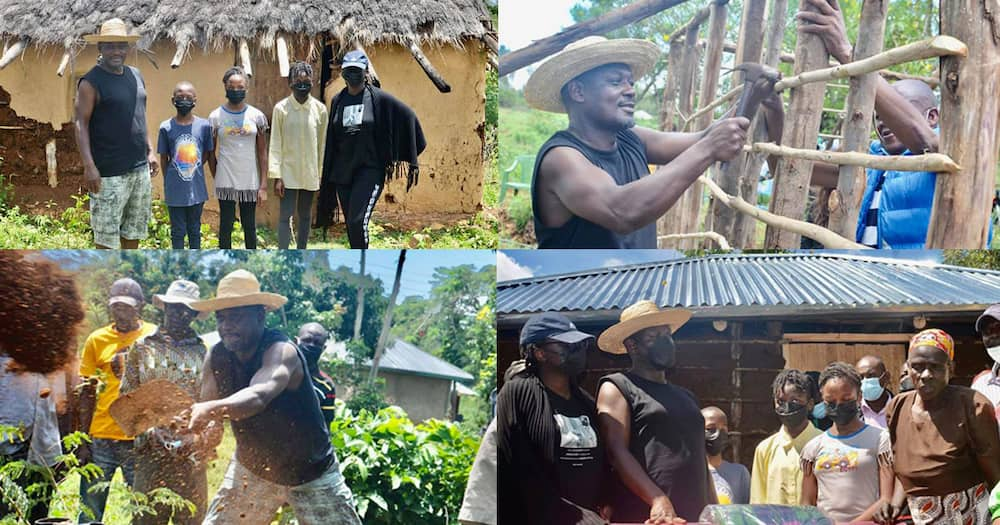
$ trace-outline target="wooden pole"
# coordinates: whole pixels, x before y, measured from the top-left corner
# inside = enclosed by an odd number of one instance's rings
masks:
[[[47,164],[48,182],[51,188],[56,188],[58,183],[57,174],[56,140],[56,139],[49,140],[45,148]]]
[[[72,50],[68,47],[67,47],[63,54],[57,69],[57,76],[61,77],[64,76],[65,71],[70,62],[72,54]]]
[[[241,63],[245,73],[246,73],[247,77],[251,77],[253,73],[252,72],[252,64],[250,58],[250,53],[248,45],[246,40],[241,39],[239,43],[239,54]]]
[[[734,64],[749,63],[760,63],[764,37],[764,19],[767,0],[744,0],[740,32]],[[757,179],[757,172],[747,173],[747,165],[748,157],[746,153],[741,153],[722,166],[717,180],[721,188],[728,194],[741,195],[742,178],[751,178],[755,186]],[[729,239],[738,240],[737,224],[742,221],[742,215],[738,214],[731,208],[715,200],[712,204],[712,230]],[[750,131],[751,135],[758,126],[763,126],[763,118],[756,118]],[[738,72],[733,82],[743,86],[743,74]],[[742,248],[746,246],[737,245]]]
[[[766,36],[766,45],[764,55],[764,63],[772,67],[776,68],[779,60],[784,60],[786,54],[782,52],[783,39],[787,22],[786,16],[788,0],[771,0],[770,5],[770,11]],[[794,55],[788,54],[788,63],[794,63]]]
[[[693,26],[688,29],[684,41],[682,68],[679,72],[680,82],[677,108],[682,119],[692,113],[694,82],[698,74],[697,38],[699,27]],[[692,231],[691,226],[688,222],[689,213],[695,193],[701,194],[700,189],[692,184],[681,196],[672,208],[666,213],[667,229],[664,233],[684,233]],[[693,244],[686,240],[681,240],[676,247],[681,248]]]
[[[682,40],[690,27],[700,27],[703,22],[708,19],[711,12],[711,8],[715,3],[714,1],[698,10],[693,17],[682,25],[675,29],[671,33],[666,39],[667,42],[672,42],[676,40]]]
[[[405,259],[406,249],[401,249],[399,257],[392,291],[384,315],[382,327],[377,341],[368,383],[374,385],[380,363],[389,335],[395,302],[400,288],[401,280],[401,274]]]
[[[568,44],[587,36],[604,34],[616,29],[638,21],[685,2],[687,0],[640,0],[625,7],[607,13],[597,18],[579,23],[569,27],[554,35],[539,40],[521,49],[503,55],[500,60],[499,75],[504,76],[545,58],[561,50]]]
[[[977,249],[986,247],[990,226],[989,217],[995,188],[994,179],[1000,142],[998,123],[1000,119],[1000,39],[1000,7],[995,0],[949,0],[940,4],[940,32],[952,35],[969,45],[968,57],[949,56],[941,59],[940,151],[946,153],[965,169],[956,177],[937,177],[936,187],[927,240],[927,249],[956,248]]]
[[[857,76],[892,66],[908,62],[943,56],[966,56],[968,52],[967,46],[962,41],[950,36],[940,35],[933,38],[909,44],[880,53],[866,59],[817,70],[810,70],[782,80],[775,85],[775,90],[779,91],[815,82],[823,82],[835,79]]]
[[[173,69],[179,68],[182,62],[187,50],[188,44],[188,40],[177,42],[176,51],[171,61],[170,66]]]
[[[441,93],[448,93],[451,91],[451,87],[444,79],[423,53],[416,39],[411,36],[408,39],[409,49],[413,57]]]
[[[20,39],[4,51],[3,55],[0,58],[0,69],[4,68],[22,54],[27,47],[28,43],[28,38],[25,37]]]
[[[283,36],[280,35],[276,37],[275,43],[279,69],[279,73],[281,77],[288,78],[290,68],[289,57],[289,51],[287,43]]]
[[[818,138],[825,87],[821,82],[792,88],[789,109],[781,143],[793,148],[814,149]],[[777,215],[800,220],[804,215],[813,161],[783,157],[778,160],[774,182],[774,188],[770,211]],[[795,70],[797,74],[820,68],[828,63],[829,56],[822,40],[818,36],[798,30],[797,36]],[[795,249],[799,247],[801,234],[790,230],[777,228],[769,224],[765,238],[765,249]],[[815,11],[806,0],[800,0],[800,10]]]
[[[715,109],[739,96],[743,89],[743,85],[739,85],[718,98],[703,106],[684,120],[683,130],[688,130],[694,122],[698,121],[702,116],[707,114],[711,117]]]
[[[682,59],[683,48],[680,42],[672,42],[670,45],[670,50],[668,54],[667,81],[663,91],[663,96],[660,109],[660,130],[665,131],[676,131],[675,121],[679,90],[679,76]]]
[[[658,240],[669,240],[692,239],[709,239],[714,241],[718,244],[720,249],[725,250],[731,250],[732,248],[730,243],[722,236],[716,232],[712,231],[708,231],[704,232],[686,233],[662,235],[658,237]]]
[[[879,80],[875,71],[851,79],[846,105],[846,115],[842,130],[844,152],[866,152],[869,144],[876,89]],[[855,235],[860,206],[865,186],[865,169],[859,166],[840,165],[837,190],[838,197],[830,200],[830,228],[844,237],[851,237]],[[880,0],[864,0],[861,11],[857,41],[854,47],[852,62],[878,55],[882,50],[887,12],[887,2]]]
[[[779,228],[793,232],[797,235],[803,235],[823,244],[826,249],[869,249],[867,247],[844,238],[829,230],[820,226],[803,221],[777,215],[759,208],[738,197],[727,194],[716,184],[703,175],[698,180],[710,190],[717,200],[768,225],[769,232],[772,228]]]
[[[743,149],[780,156],[784,159],[805,160],[810,162],[819,161],[841,165],[851,165],[886,170],[909,171],[929,171],[951,173],[962,171],[962,167],[945,154],[937,153],[929,153],[920,155],[902,156],[888,156],[872,155],[855,152],[841,152],[811,149],[801,149],[769,143],[757,143]]]
[[[365,287],[360,283],[365,281],[365,273],[366,249],[360,249],[360,277],[357,293],[356,308],[356,312],[353,330],[353,340],[357,341],[361,339],[361,331],[364,313],[365,291]]]

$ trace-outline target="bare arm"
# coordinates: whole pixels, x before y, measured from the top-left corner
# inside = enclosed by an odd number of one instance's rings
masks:
[[[219,143],[214,127],[213,129],[212,136],[213,146],[212,150],[204,152],[205,157],[212,176],[215,177],[217,168],[217,157],[216,153],[219,147]]]
[[[800,504],[806,506],[814,506],[817,504],[818,494],[818,483],[812,468],[801,468],[803,475],[801,487]]]
[[[84,169],[84,187],[88,192],[97,193],[100,188],[100,175],[92,156],[89,133],[89,124],[95,107],[99,99],[99,95],[92,85],[87,80],[83,79],[78,84],[76,101],[74,110],[75,114],[75,136]]]
[[[260,187],[258,191],[258,206],[261,201],[266,201],[267,195],[268,158],[268,146],[266,132],[261,128],[256,135],[256,153],[259,177],[260,177]]]
[[[636,127],[632,130],[641,138],[646,146],[647,159],[651,164],[664,165],[674,160],[689,148],[695,144],[707,134],[708,129],[697,132],[664,132],[640,127]]]

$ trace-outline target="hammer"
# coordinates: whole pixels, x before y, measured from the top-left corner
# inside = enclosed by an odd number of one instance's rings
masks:
[[[752,121],[757,112],[762,101],[772,93],[774,86],[781,78],[781,72],[768,66],[756,63],[745,63],[735,66],[734,70],[743,71],[744,86],[736,106],[734,117],[745,117]],[[721,164],[722,171],[726,168],[728,161]]]

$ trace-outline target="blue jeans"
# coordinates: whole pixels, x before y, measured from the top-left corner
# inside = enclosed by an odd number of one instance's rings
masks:
[[[168,210],[171,227],[171,237],[172,249],[184,249],[184,239],[187,235],[190,249],[200,249],[200,233],[201,219],[204,203],[199,203],[191,206],[181,207],[168,206]]]
[[[92,462],[103,470],[103,477],[90,480],[81,477],[80,492],[82,503],[94,513],[94,521],[102,521],[106,502],[108,497],[108,491],[96,491],[92,494],[87,490],[92,486],[102,481],[110,481],[116,469],[121,466],[125,482],[131,486],[134,479],[133,440],[124,441],[95,438],[91,444]],[[81,510],[78,520],[80,524],[92,523]]]

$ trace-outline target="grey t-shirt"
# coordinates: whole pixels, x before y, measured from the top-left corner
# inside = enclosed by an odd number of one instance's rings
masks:
[[[61,453],[60,436],[54,395],[48,377],[35,373],[15,373],[7,369],[11,358],[0,355],[0,425],[21,428],[25,439],[0,433],[0,456],[26,456],[28,462],[38,465],[53,466]]]
[[[716,488],[719,504],[748,504],[750,495],[750,475],[748,469],[741,464],[722,461],[718,468],[710,468]]]
[[[812,439],[804,448],[801,455],[803,472],[808,469],[816,475],[818,488],[817,507],[827,516],[837,522],[849,522],[854,520],[879,498],[879,463],[890,465],[892,461],[890,436],[887,431],[870,425],[866,425],[855,433],[844,436],[834,436],[828,431]]]

